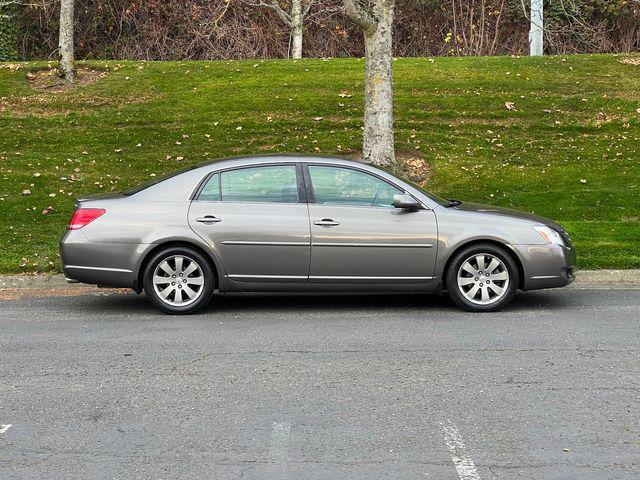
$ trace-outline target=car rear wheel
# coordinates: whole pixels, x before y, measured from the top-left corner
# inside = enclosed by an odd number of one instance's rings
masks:
[[[452,260],[446,274],[446,282],[449,295],[457,305],[469,311],[488,312],[500,310],[511,301],[517,290],[519,279],[518,269],[513,258],[506,249],[492,244],[476,244],[459,251]]]
[[[166,313],[175,314],[187,314],[192,313],[206,305],[209,301],[213,292],[214,280],[214,273],[209,263],[204,256],[195,250],[187,247],[171,247],[156,254],[147,265],[144,276],[144,286],[145,292],[152,304]]]

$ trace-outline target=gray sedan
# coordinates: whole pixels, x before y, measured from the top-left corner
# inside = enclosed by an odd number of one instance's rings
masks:
[[[387,172],[362,163],[342,159],[295,156],[270,156],[229,159],[198,165],[126,192],[78,199],[77,208],[60,244],[64,273],[69,281],[143,290],[154,305],[166,313],[190,313],[206,305],[216,292],[278,291],[293,292],[447,292],[455,304],[471,311],[495,311],[507,305],[518,289],[527,290],[566,286],[574,279],[575,251],[563,227],[546,219],[502,208],[441,199]]]

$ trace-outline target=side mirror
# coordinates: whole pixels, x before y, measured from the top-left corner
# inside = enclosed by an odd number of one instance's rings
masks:
[[[413,210],[417,210],[421,207],[420,203],[416,200],[410,195],[406,194],[396,194],[393,198],[393,202],[392,204],[394,208]]]

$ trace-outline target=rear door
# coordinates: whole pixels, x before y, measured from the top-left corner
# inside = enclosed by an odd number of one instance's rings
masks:
[[[312,186],[309,201],[312,246],[311,251],[310,282],[372,283],[424,283],[432,280],[436,257],[437,228],[434,211],[426,209],[411,211],[392,207],[393,195],[406,192],[384,179],[364,171],[341,166],[308,164],[306,177]]]
[[[310,257],[310,231],[307,206],[305,201],[301,178],[301,166],[293,164],[272,164],[270,165],[250,166],[225,170],[211,175],[197,197],[192,203],[189,212],[189,223],[192,229],[208,242],[219,256],[230,279],[243,282],[307,282]]]

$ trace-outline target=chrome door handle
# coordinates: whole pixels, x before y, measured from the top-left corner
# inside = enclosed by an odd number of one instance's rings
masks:
[[[327,227],[340,225],[340,223],[331,219],[326,218],[321,220],[313,222],[315,225]]]
[[[214,223],[218,223],[222,221],[223,220],[212,215],[207,215],[205,216],[196,218],[196,221],[202,223],[209,224]]]

